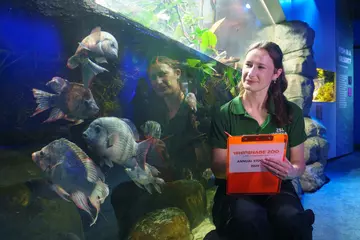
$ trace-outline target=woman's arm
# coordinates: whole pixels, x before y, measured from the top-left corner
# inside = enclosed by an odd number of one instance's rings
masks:
[[[216,177],[217,178],[222,179],[226,179],[226,165],[227,149],[218,148],[214,148],[213,150],[212,148],[212,165],[211,167],[212,171]]]
[[[304,157],[304,143],[302,143],[294,147],[290,148],[291,156],[291,163],[294,169],[293,176],[291,177],[295,178],[300,176],[304,173],[306,165]]]

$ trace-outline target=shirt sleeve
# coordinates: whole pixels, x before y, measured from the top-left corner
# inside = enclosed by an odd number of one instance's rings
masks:
[[[303,113],[302,109],[294,103],[291,103],[292,112],[293,116],[292,122],[290,126],[289,143],[289,147],[294,147],[304,142],[307,138],[305,130],[305,125]]]
[[[212,148],[219,148],[226,149],[227,147],[227,137],[224,131],[226,131],[226,125],[224,119],[224,113],[223,111],[219,111],[212,116],[212,118],[209,131],[209,141]]]

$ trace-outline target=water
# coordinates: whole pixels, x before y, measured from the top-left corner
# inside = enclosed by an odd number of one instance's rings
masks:
[[[89,239],[201,239],[212,229],[211,210],[213,196],[215,192],[210,169],[210,153],[207,135],[213,110],[233,97],[240,74],[232,68],[215,61],[212,54],[204,54],[163,34],[148,29],[120,15],[105,16],[106,10],[90,11],[79,7],[81,3],[59,2],[48,5],[43,1],[34,1],[25,5],[20,1],[5,2],[0,9],[0,76],[1,82],[0,153],[0,231],[1,239]],[[89,117],[77,126],[65,119],[43,124],[52,110],[47,110],[32,117],[37,105],[31,90],[34,88],[56,94],[46,83],[55,77],[67,79],[69,83],[83,84],[83,75],[80,67],[73,69],[67,68],[67,61],[74,54],[78,44],[97,26],[114,36],[118,43],[118,58],[98,64],[107,70],[96,75],[90,89],[99,110],[97,114]],[[73,201],[66,201],[52,190],[48,181],[52,176],[46,175],[32,159],[32,154],[53,141],[64,138],[74,143],[88,155],[103,173],[110,192],[101,206],[101,211],[95,224],[90,226],[91,218],[86,212],[76,207]],[[139,140],[133,137],[132,141],[143,142],[151,135],[157,139],[148,149],[146,160],[149,165],[157,168],[161,172],[157,177],[165,181],[160,194],[154,188],[151,195],[147,190],[135,184],[126,173],[123,166],[115,163],[113,168],[101,164],[103,154],[90,147],[83,137],[83,133],[94,120],[105,117],[127,118],[135,127]],[[156,128],[151,125],[146,131],[145,124],[150,119],[161,126]],[[196,96],[196,104],[187,98],[189,92]],[[55,169],[65,169],[66,162],[59,165]],[[57,160],[65,155],[58,155]],[[155,64],[150,63],[155,58]],[[95,208],[91,207],[92,214]]]

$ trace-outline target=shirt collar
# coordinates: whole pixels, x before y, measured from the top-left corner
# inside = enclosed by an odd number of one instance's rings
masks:
[[[231,112],[234,114],[240,115],[244,115],[246,111],[243,105],[240,97],[238,96],[235,98],[234,98],[230,107]],[[270,99],[268,112],[271,114],[275,114],[275,104],[273,98],[269,96]]]

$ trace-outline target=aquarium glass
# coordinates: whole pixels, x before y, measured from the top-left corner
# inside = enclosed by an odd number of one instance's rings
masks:
[[[77,1],[56,6],[51,2],[35,2],[28,4],[21,1],[11,1],[0,6],[0,31],[7,34],[0,36],[0,77],[1,81],[0,122],[0,239],[56,240],[173,239],[185,240],[202,239],[214,228],[211,211],[215,192],[214,176],[210,168],[210,150],[208,138],[211,117],[215,110],[238,94],[237,85],[241,77],[241,70],[235,70],[235,63],[223,64],[204,53],[210,49],[225,52],[227,44],[225,37],[231,24],[239,26],[239,33],[256,25],[252,13],[238,6],[241,16],[229,15],[224,8],[216,19],[234,19],[229,22],[224,21],[217,30],[224,38],[219,38],[208,30],[214,22],[208,17],[199,23],[198,2],[176,1],[185,28],[193,45],[180,43],[187,41],[183,35],[177,13],[169,9],[169,4],[156,4],[152,1],[114,1],[113,5],[124,15],[133,17],[134,21],[119,14],[109,15],[108,10],[96,4],[90,5]],[[209,43],[202,51],[198,51],[200,35]]]
[[[254,12],[251,6],[252,1],[238,0],[225,0],[211,1],[189,0],[165,1],[155,0],[96,0],[96,3],[135,21],[146,27],[159,32],[191,48],[217,59],[224,57],[239,57],[243,52],[253,38],[257,31],[262,26],[261,22]],[[256,14],[268,15],[264,9]]]
[[[314,81],[314,82],[313,102],[335,102],[336,98],[336,92],[335,94],[336,89],[335,78],[336,80],[335,72],[324,70],[326,69],[317,68],[317,75]]]

